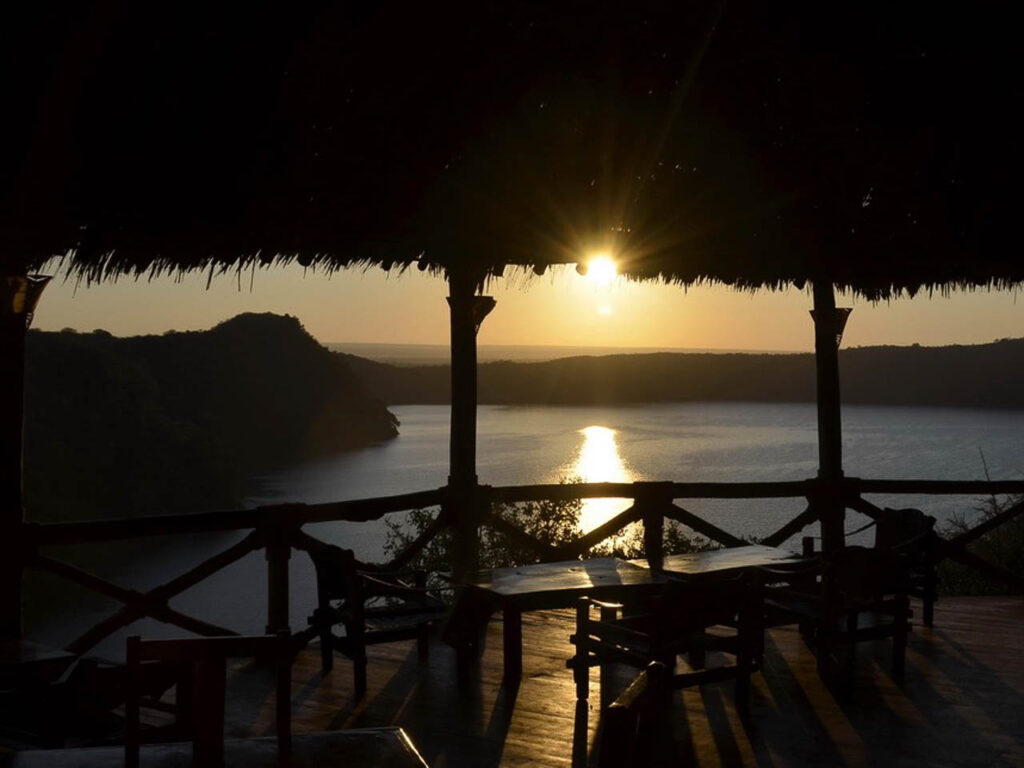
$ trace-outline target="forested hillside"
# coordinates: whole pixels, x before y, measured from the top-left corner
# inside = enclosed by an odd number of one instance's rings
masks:
[[[799,402],[815,400],[815,362],[812,354],[753,354],[659,353],[568,358],[540,363],[492,362],[479,366],[479,401],[486,404],[600,404],[691,401]],[[840,351],[842,394],[844,403],[1015,408],[1024,408],[1024,338],[982,345],[933,347],[864,347]],[[397,367],[344,355],[367,386],[388,404],[449,402],[449,366]]]
[[[32,331],[28,337],[26,359],[25,479],[27,512],[31,519],[77,519],[202,510],[235,506],[241,502],[255,474],[308,458],[357,448],[397,435],[397,421],[352,373],[347,364],[308,335],[294,317],[247,314],[231,319],[210,330],[118,339],[102,331],[90,333]]]

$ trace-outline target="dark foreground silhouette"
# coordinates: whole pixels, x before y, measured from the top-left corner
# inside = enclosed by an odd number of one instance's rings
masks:
[[[308,458],[359,448],[397,435],[397,419],[366,391],[342,359],[322,348],[293,317],[247,314],[225,322],[210,330],[118,339],[105,332],[31,332],[28,338],[25,435],[26,505],[30,518],[46,520],[85,519],[220,508],[239,505],[254,474]]]

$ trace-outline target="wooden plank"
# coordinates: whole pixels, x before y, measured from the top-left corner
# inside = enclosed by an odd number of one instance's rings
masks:
[[[347,768],[428,768],[415,745],[401,728],[386,727],[304,734],[295,738],[291,760],[279,763],[276,738],[229,739],[224,745],[224,765],[249,768],[280,768],[288,766],[320,766],[343,765]],[[124,768],[124,750],[121,746],[56,750],[33,750],[16,753],[10,768]],[[192,746],[186,743],[141,745],[141,764],[149,768],[178,768],[192,764]]]
[[[588,596],[597,599],[613,599],[625,594],[635,596],[639,590],[662,583],[664,578],[642,567],[614,558],[602,558],[590,560],[544,563],[479,572],[472,583],[466,585],[466,598],[480,600],[496,609],[514,604],[521,611],[570,606],[579,597]]]
[[[25,526],[26,535],[33,546],[48,546],[189,533],[248,529],[256,527],[272,516],[280,516],[297,525],[316,522],[337,521],[365,522],[378,519],[388,513],[440,505],[444,496],[443,488],[406,494],[319,504],[286,504],[266,506],[255,509],[149,516],[81,522],[57,523],[32,523]]]
[[[672,695],[666,717],[671,722],[663,764],[730,765],[901,764],[911,754],[915,763],[940,766],[1024,764],[1024,736],[1019,727],[1019,702],[1024,699],[1024,662],[1016,646],[1024,620],[1024,601],[1016,598],[947,598],[937,605],[937,630],[916,629],[910,639],[906,682],[899,687],[888,677],[888,644],[866,643],[859,647],[855,674],[840,696],[819,682],[813,660],[795,626],[768,632],[764,670],[754,675],[749,715],[740,716],[734,705],[731,682],[718,683]],[[571,611],[544,611],[523,616],[523,675],[515,689],[502,685],[501,620],[489,625],[480,666],[467,693],[454,683],[454,655],[439,647],[426,664],[418,664],[413,642],[371,648],[368,695],[357,705],[351,698],[351,667],[340,663],[331,675],[322,676],[316,648],[300,654],[294,670],[296,730],[396,724],[406,728],[430,765],[560,767],[587,764],[586,753],[592,753],[600,719],[597,708],[577,709],[571,671],[563,666],[574,650],[567,639],[575,627]],[[628,686],[633,670],[610,669],[608,694],[613,697]],[[238,720],[236,730],[252,731],[252,720]],[[269,709],[259,723],[269,729]],[[251,697],[251,681],[242,688]],[[595,687],[600,673],[591,672]]]
[[[669,555],[664,558],[661,570],[667,573],[689,576],[711,575],[722,576],[738,573],[749,568],[774,568],[803,565],[806,559],[787,550],[761,545],[746,545],[737,547],[694,553]],[[640,567],[648,567],[646,559],[629,560],[629,562]]]

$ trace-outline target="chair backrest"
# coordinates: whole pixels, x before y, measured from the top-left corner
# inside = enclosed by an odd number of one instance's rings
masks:
[[[935,539],[934,527],[936,519],[917,509],[892,509],[886,508],[876,521],[875,549],[892,552],[909,559],[914,563],[926,558]]]
[[[598,750],[598,768],[636,768],[647,765],[659,734],[658,726],[663,724],[669,703],[669,671],[662,662],[652,662],[632,682],[627,688],[603,713]]]
[[[823,585],[826,597],[839,605],[873,600],[905,589],[907,580],[906,562],[890,551],[857,546],[846,546],[827,556]]]
[[[359,581],[357,563],[353,551],[333,545],[326,545],[321,548],[311,549],[309,553],[316,571],[318,591],[321,600],[341,599],[358,601]]]
[[[291,746],[290,701],[290,672],[293,653],[292,639],[286,630],[275,635],[207,637],[168,639],[143,639],[136,635],[128,638],[126,663],[128,683],[126,706],[125,763],[128,768],[137,768],[139,759],[140,732],[140,665],[148,660],[179,665],[188,673],[178,680],[177,697],[188,697],[187,706],[191,715],[193,730],[193,763],[197,766],[219,766],[223,763],[224,743],[224,705],[226,662],[228,658],[253,657],[273,660],[276,668],[276,721],[279,755],[288,755]]]

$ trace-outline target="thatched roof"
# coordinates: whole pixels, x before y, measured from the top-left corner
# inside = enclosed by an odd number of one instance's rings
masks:
[[[827,3],[780,9],[775,4],[635,1],[603,3],[479,2],[457,10],[443,3],[316,3],[234,9],[211,3],[193,9],[146,3],[78,3],[76,14],[39,14],[15,30],[19,80],[10,92],[17,131],[1,176],[0,254],[33,265],[69,249],[71,270],[90,278],[184,269],[234,269],[292,259],[330,269],[358,264],[445,269],[466,264],[495,274],[507,264],[539,265],[577,260],[591,250],[614,250],[634,277],[772,287],[823,277],[872,297],[924,287],[1015,285],[1024,280],[1024,264],[1010,240],[1012,185],[1020,165],[1014,123],[1020,50],[1011,37],[1012,23],[989,11],[893,8],[859,3],[840,10]]]

